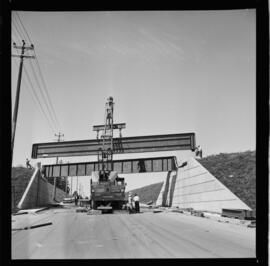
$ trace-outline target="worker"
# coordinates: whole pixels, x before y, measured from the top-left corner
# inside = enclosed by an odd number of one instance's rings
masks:
[[[198,145],[195,150],[195,156],[198,157],[202,158],[202,149],[200,145]]]
[[[132,192],[129,192],[128,199],[128,205],[127,203],[128,210],[130,214],[132,213],[134,209],[133,204]]]
[[[45,179],[46,175],[46,170],[44,166],[42,166],[41,171],[42,178],[43,176]]]
[[[145,164],[144,160],[139,160],[137,164],[137,168],[139,171],[139,173],[144,172],[146,172]]]
[[[201,159],[202,157],[202,149],[200,145],[198,145],[198,155]]]
[[[32,169],[32,167],[29,160],[28,159],[27,157],[26,159],[26,167],[30,169]]]
[[[136,192],[133,198],[133,200],[135,204],[135,209],[136,213],[139,213],[140,212],[140,208],[139,201],[140,200],[138,194],[137,196]]]
[[[76,193],[75,198],[75,205],[77,206],[78,205],[78,201],[79,197]]]

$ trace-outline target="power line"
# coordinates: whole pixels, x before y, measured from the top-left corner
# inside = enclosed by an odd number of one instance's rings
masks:
[[[15,13],[17,16],[19,20],[21,25],[22,25],[22,27],[24,30],[27,36],[29,43],[32,43],[27,31],[22,22],[18,13],[19,12],[15,12]]]
[[[56,125],[60,128],[61,125],[60,124],[55,111],[54,106],[52,103],[51,98],[47,89],[47,87],[44,79],[42,73],[38,60],[35,50],[34,49],[35,60],[36,58],[36,63],[38,67],[39,74],[41,78],[44,88],[45,93],[47,97],[47,100],[50,106],[49,111],[51,110],[54,116],[54,122],[56,122]],[[22,26],[23,30],[26,34],[29,41],[31,42],[31,39],[18,13],[19,12],[14,13],[16,14],[20,22],[21,28]],[[41,90],[42,91],[41,87],[39,86]],[[46,104],[47,106],[47,103]]]
[[[21,39],[21,40],[25,39],[23,35],[22,37],[23,34],[19,31],[21,30],[18,30],[18,28],[15,23],[15,21],[13,24],[14,28],[17,32]]]
[[[28,73],[25,66],[24,68],[25,72],[28,82],[32,89],[31,91],[27,85],[26,87],[27,89],[34,102],[39,109],[41,115],[44,115],[44,117],[47,121],[52,131],[52,132],[56,132],[55,131],[50,122],[44,111],[44,110],[41,105],[41,103],[34,89],[34,87],[32,83]],[[19,65],[15,59],[16,65],[17,66]],[[22,79],[22,82],[25,83],[25,79]],[[15,52],[18,54],[18,51]]]
[[[59,121],[55,111],[54,106],[52,103],[51,98],[49,94],[49,91],[47,89],[46,83],[43,76],[40,66],[37,55],[36,56],[35,48],[34,50],[34,54],[36,58],[35,59],[37,60],[33,60],[36,62],[40,76],[44,86],[44,90],[46,94],[53,113],[60,128],[61,126],[61,125]]]
[[[23,38],[22,38],[15,28],[13,24],[12,27],[12,32],[13,34],[12,35],[16,38],[17,42],[22,41]],[[13,41],[14,43],[14,40]]]
[[[46,119],[48,123],[48,124],[53,132],[55,132],[55,130],[51,123],[51,122],[48,118],[45,111],[44,110],[40,101],[36,93],[33,85],[30,78],[28,73],[26,69],[26,67],[24,68],[26,75],[26,76],[31,87],[32,88],[32,92],[33,92],[38,103],[38,105],[40,108],[42,112],[42,113]]]
[[[44,102],[47,108],[49,114],[53,122],[55,123],[56,127],[58,127],[58,125],[56,121],[51,112],[51,110],[49,106],[48,105],[46,97],[44,95],[43,91],[41,87],[38,79],[34,68],[32,62],[30,62],[30,66],[34,75],[35,81],[36,79],[36,83],[38,86],[39,90],[41,93],[42,99],[43,97],[43,102]]]
[[[60,124],[55,111],[54,107],[52,103],[51,98],[48,92],[45,81],[44,80],[37,58],[37,56],[34,49],[34,53],[36,57],[36,61],[38,68],[39,74],[41,78],[43,84],[46,97],[44,95],[42,91],[42,89],[38,81],[38,79],[33,69],[34,69],[32,63],[31,66],[33,71],[37,82],[43,96],[45,98],[47,97],[45,100],[45,102],[49,112],[50,116],[52,116],[51,114],[54,116],[52,120],[55,122],[58,127],[60,127]],[[21,19],[18,13],[15,13],[17,16],[20,22],[20,24],[27,36],[31,43],[31,39],[24,25],[23,24]],[[47,103],[48,102],[48,103],[50,107],[48,107]],[[52,113],[51,112],[52,110]]]
[[[22,27],[14,15],[13,17],[13,24],[15,28],[22,38],[22,39],[26,40],[27,39],[25,34],[22,28]],[[28,40],[29,44],[30,43],[32,42]]]

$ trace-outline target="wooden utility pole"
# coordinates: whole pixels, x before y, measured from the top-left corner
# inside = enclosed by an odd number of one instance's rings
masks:
[[[61,137],[65,136],[63,135],[65,134],[61,134],[59,131],[59,133],[54,135],[59,138],[57,140],[59,143],[61,141]],[[56,157],[56,164],[58,164],[58,157]]]
[[[35,58],[35,56],[29,56],[24,54],[25,50],[33,50],[34,48],[33,44],[30,45],[32,46],[25,46],[25,42],[26,41],[22,40],[23,45],[21,46],[17,46],[16,43],[13,43],[13,48],[17,49],[21,49],[21,55],[11,55],[14,57],[20,57],[20,63],[18,77],[16,94],[14,110],[13,116],[12,127],[12,131],[11,150],[11,157],[13,161],[13,152],[15,136],[16,127],[17,119],[19,104],[20,93],[21,81],[22,76],[23,62],[24,58]]]
[[[53,196],[53,200],[55,200],[56,190],[56,185],[57,177],[54,177],[54,185]],[[60,132],[57,134],[54,135],[58,137],[57,141],[59,142],[62,140],[60,138],[64,136],[64,134],[61,134]],[[56,164],[58,164],[58,157],[56,157]]]

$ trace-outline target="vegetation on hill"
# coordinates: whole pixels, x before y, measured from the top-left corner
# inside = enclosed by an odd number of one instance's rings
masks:
[[[145,203],[149,203],[147,202],[152,201],[155,203],[161,190],[163,183],[164,182],[159,182],[161,183],[157,183],[142,187],[137,189],[132,190],[130,191],[134,194],[137,193],[140,198],[140,202]],[[127,191],[126,196],[127,198],[128,193]]]
[[[198,160],[204,167],[229,189],[252,209],[256,211],[256,158],[255,151],[245,151],[247,152],[231,153],[221,153],[217,155],[212,155]]]
[[[12,170],[11,182],[12,196],[12,211],[16,211],[17,210],[16,206],[21,198],[23,194],[32,175],[33,175],[34,169],[29,169],[22,167],[13,167]]]

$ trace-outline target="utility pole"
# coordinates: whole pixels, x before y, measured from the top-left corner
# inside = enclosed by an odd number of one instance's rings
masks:
[[[22,40],[23,45],[21,46],[17,46],[15,42],[13,44],[13,48],[17,49],[21,49],[21,55],[11,55],[14,57],[20,57],[20,63],[18,76],[16,94],[15,103],[13,116],[12,127],[12,131],[11,150],[11,157],[13,160],[13,152],[15,136],[16,127],[17,119],[19,104],[20,91],[22,74],[23,64],[24,57],[25,58],[35,58],[35,56],[29,56],[24,54],[25,52],[25,50],[33,50],[34,48],[33,44],[30,45],[32,46],[25,46],[25,42],[26,41]]]
[[[57,140],[59,143],[61,141],[61,137],[65,136],[63,135],[65,134],[61,134],[59,131],[59,133],[54,135],[59,138]],[[56,157],[56,164],[58,164],[58,157]]]
[[[73,177],[71,175],[70,179],[71,177],[71,189],[70,192],[71,190],[71,195],[73,195]]]
[[[53,196],[53,200],[55,200],[56,188],[56,183],[57,177],[54,177],[54,185]],[[59,142],[62,140],[60,138],[64,136],[64,134],[61,134],[60,132],[57,134],[54,135],[58,137],[57,141]],[[58,164],[58,157],[56,157],[56,164]]]

